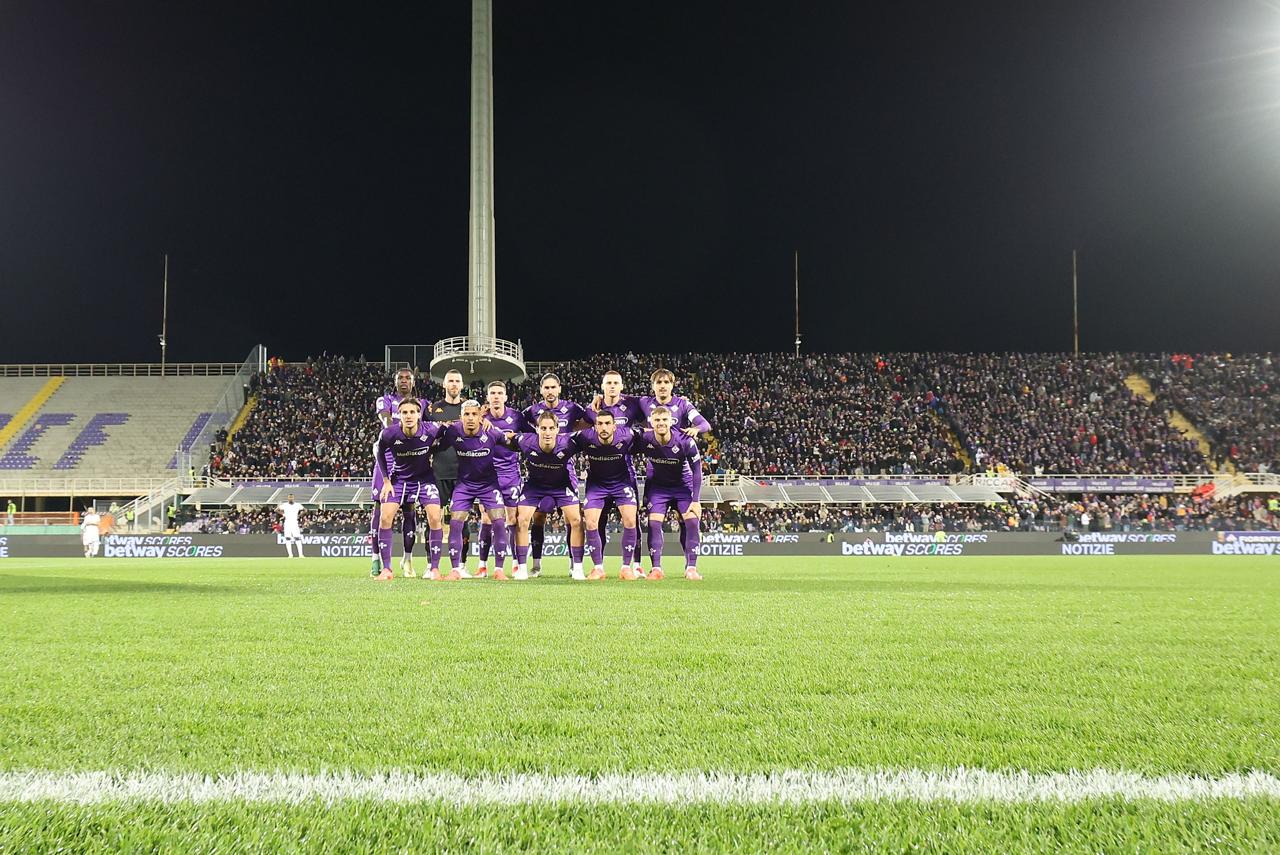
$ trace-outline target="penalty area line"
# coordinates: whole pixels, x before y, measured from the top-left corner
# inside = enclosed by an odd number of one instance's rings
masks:
[[[111,802],[194,803],[216,802],[279,803],[373,801],[467,805],[650,803],[664,805],[709,804],[742,805],[777,805],[814,803],[919,802],[984,803],[1068,803],[1104,799],[1174,802],[1257,798],[1280,799],[1280,778],[1265,772],[1230,773],[1217,777],[1176,774],[1152,776],[1106,769],[1042,773],[955,768],[939,770],[901,769],[778,772],[754,774],[710,773],[648,773],[587,775],[418,773],[394,771],[382,773],[334,772],[317,773],[237,772],[213,776],[188,773],[108,771],[59,772],[34,770],[0,772],[0,803],[44,802],[90,804]]]

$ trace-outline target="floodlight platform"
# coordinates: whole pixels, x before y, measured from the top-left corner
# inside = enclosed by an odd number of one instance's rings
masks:
[[[435,344],[430,367],[431,378],[437,382],[442,382],[446,373],[452,370],[461,372],[465,382],[502,380],[516,382],[522,381],[527,377],[522,344],[495,338],[464,336],[442,339]]]

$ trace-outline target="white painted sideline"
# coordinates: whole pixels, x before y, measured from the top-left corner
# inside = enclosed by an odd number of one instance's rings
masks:
[[[1150,800],[1173,802],[1260,797],[1280,800],[1280,778],[1264,772],[1234,773],[1214,778],[1185,775],[1148,776],[1106,769],[1045,773],[958,768],[943,770],[847,770],[827,772],[788,771],[769,774],[638,773],[591,776],[525,774],[462,776],[449,773],[268,773],[240,772],[214,777],[188,773],[0,771],[0,802],[47,801],[82,804],[121,801],[172,803],[225,801],[285,803],[369,800],[406,803],[495,804],[581,803],[600,804],[643,802],[661,804],[779,804],[890,801],[933,802],[1069,803],[1093,799]]]

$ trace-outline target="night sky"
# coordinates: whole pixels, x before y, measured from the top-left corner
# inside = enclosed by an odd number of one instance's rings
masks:
[[[725,3],[494,2],[498,335],[523,339],[529,359],[570,357],[601,350],[789,350],[792,345],[792,250],[799,250],[805,350],[1065,350],[1071,347],[1071,249],[1080,249],[1082,347],[1087,350],[1280,350],[1280,4],[1258,0],[1083,0],[979,4]],[[259,340],[289,360],[324,351],[381,358],[383,345],[465,334],[470,13],[468,0],[350,5],[39,2],[0,3],[0,361],[157,361],[163,252],[171,254],[170,360],[238,361]]]

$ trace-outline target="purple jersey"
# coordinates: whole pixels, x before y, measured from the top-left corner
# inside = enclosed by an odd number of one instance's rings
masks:
[[[484,430],[473,436],[466,435],[459,423],[451,423],[443,430],[439,439],[439,446],[453,449],[457,455],[458,467],[458,486],[465,486],[474,490],[497,489],[499,480],[495,457],[495,449],[502,444],[503,434],[496,429]]]
[[[556,417],[558,422],[560,435],[568,434],[574,431],[578,422],[586,420],[586,410],[578,404],[561,399],[554,406],[550,406],[544,401],[540,400],[524,410],[523,414],[530,432],[536,431],[537,418],[541,413],[550,410]]]
[[[391,425],[400,421],[399,405],[405,399],[393,391],[382,395],[375,403],[375,412],[382,424],[384,417],[391,419]],[[422,412],[425,414],[430,406],[430,402],[422,399],[418,399],[422,406]],[[414,397],[411,392],[410,397]]]
[[[539,436],[525,433],[512,438],[526,464],[526,487],[535,487],[546,490],[560,490],[571,489],[576,498],[577,492],[576,473],[570,460],[578,450],[572,437],[562,434],[557,436],[555,445],[551,451],[544,451],[539,444]]]
[[[654,409],[660,406],[664,406],[671,412],[672,418],[673,430],[681,430],[691,427],[697,427],[700,432],[708,432],[711,428],[709,423],[687,399],[674,394],[671,399],[665,403],[658,401],[656,397],[646,396],[640,398],[640,407],[644,414],[645,420],[651,424],[650,417]]]
[[[614,432],[613,441],[606,445],[602,444],[595,428],[575,432],[572,436],[575,446],[587,459],[589,466],[587,478],[588,489],[593,485],[634,485],[636,477],[631,455],[636,434],[628,427],[617,427]]]
[[[621,395],[618,402],[614,404],[609,404],[602,402],[599,406],[588,409],[587,414],[587,419],[594,423],[596,413],[607,412],[613,415],[615,424],[621,427],[630,427],[634,430],[642,430],[647,421],[647,416],[640,404],[640,399],[633,396]]]
[[[690,491],[695,501],[699,499],[701,484],[701,459],[695,440],[674,430],[667,443],[659,442],[653,431],[647,431],[635,445],[636,452],[648,456],[646,491],[651,487],[668,488],[680,487]]]
[[[518,484],[520,479],[519,453],[503,444],[495,450],[494,465],[498,472],[500,480],[505,484],[513,482]],[[528,431],[522,413],[510,407],[506,407],[502,416],[495,416],[486,407],[484,415],[498,432],[510,432],[519,433]]]
[[[434,474],[431,465],[431,456],[432,445],[442,431],[442,427],[436,423],[420,422],[416,433],[411,436],[405,434],[402,425],[397,423],[385,428],[380,435],[376,446],[375,461],[379,472],[385,477],[389,476],[395,481],[410,480],[424,482],[434,481]]]

